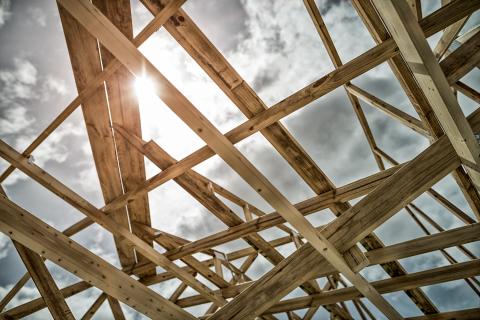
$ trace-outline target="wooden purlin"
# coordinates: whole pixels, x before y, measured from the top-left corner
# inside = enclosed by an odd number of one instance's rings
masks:
[[[106,82],[106,90],[108,97],[108,102],[112,122],[118,123],[127,128],[138,136],[142,135],[141,129],[140,116],[138,101],[134,88],[135,77],[122,65]],[[127,192],[134,189],[146,181],[146,176],[143,155],[131,149],[123,138],[118,136],[114,136],[116,150],[122,183],[124,191]],[[93,2],[100,11],[129,39],[133,40],[133,30],[130,3],[130,0],[109,1],[107,0],[95,0]],[[137,222],[149,226],[151,225],[149,207],[148,194],[144,194],[133,201],[127,204],[129,220],[131,222]],[[111,63],[116,59],[102,46],[100,46],[100,51],[103,67]],[[137,230],[131,225],[132,232],[138,236],[142,236],[142,230]],[[147,261],[143,256],[137,253],[137,259],[139,263]],[[155,274],[155,268],[141,275],[150,275]]]
[[[124,193],[118,164],[116,148],[110,123],[110,114],[105,89],[102,83],[91,96],[82,102],[82,110],[99,181],[105,203],[109,202]],[[89,34],[71,15],[60,6],[58,6],[74,76],[79,93],[87,87],[89,82],[102,72],[102,68],[96,39]],[[135,254],[133,249],[126,246],[119,238],[115,237],[119,259],[123,267],[135,263]],[[126,208],[122,205],[114,214],[115,222],[129,229],[129,222]]]

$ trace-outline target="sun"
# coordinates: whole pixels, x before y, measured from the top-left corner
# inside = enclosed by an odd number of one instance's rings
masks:
[[[136,77],[134,84],[135,92],[139,101],[141,104],[150,105],[157,99],[152,82],[147,76]]]

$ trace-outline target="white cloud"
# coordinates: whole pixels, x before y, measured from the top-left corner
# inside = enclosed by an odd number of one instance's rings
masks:
[[[45,80],[45,84],[46,88],[60,95],[65,95],[67,92],[67,86],[64,80],[62,79],[57,78],[53,76],[49,75],[50,76],[47,76]]]
[[[0,93],[0,108],[6,108],[13,107],[19,100],[30,99],[34,97],[34,86],[37,82],[37,69],[31,62],[25,59],[15,58],[14,61],[14,68],[12,69],[0,70],[0,82],[1,86]]]
[[[2,27],[4,25],[11,15],[10,8],[10,0],[0,0],[0,27]]]
[[[30,7],[27,9],[27,13],[39,26],[44,27],[46,26],[47,22],[47,17],[44,11],[41,9],[37,7]]]
[[[9,237],[8,237],[2,233],[0,233],[0,260],[4,258],[8,255],[8,252],[11,247],[11,243]]]
[[[3,114],[1,119],[0,117],[0,126],[2,134],[13,134],[18,133],[23,131],[34,123],[35,119],[28,115],[27,114],[27,109],[23,107],[18,107],[14,108],[7,109]]]

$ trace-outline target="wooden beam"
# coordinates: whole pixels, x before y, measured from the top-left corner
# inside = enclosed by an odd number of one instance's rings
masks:
[[[417,20],[421,20],[422,16],[422,9],[421,0],[407,0],[408,3],[414,14],[417,19]]]
[[[305,6],[311,18],[331,60],[336,70],[343,65],[335,46],[316,4],[314,0],[304,0]],[[373,152],[377,146],[369,125],[359,102],[358,98],[347,91],[347,96],[351,103],[372,152],[374,158],[380,170],[384,170],[385,168],[381,158]],[[351,82],[347,82],[343,86],[347,85]]]
[[[466,224],[471,224],[477,222],[464,212],[457,207],[442,195],[432,188],[429,188],[426,193],[428,194],[440,204],[454,215]],[[397,167],[398,162],[382,150],[377,148],[376,152],[381,156],[388,162]]]
[[[443,57],[458,34],[463,27],[470,16],[467,16],[448,27],[444,30],[442,35],[437,44],[433,50],[435,56],[439,61]],[[447,1],[448,4],[451,1]]]
[[[122,66],[106,81],[106,90],[108,97],[109,108],[112,122],[119,123],[133,132],[138,136],[142,135],[140,120],[140,114],[137,97],[134,88],[134,77],[126,68]],[[125,192],[133,190],[146,181],[145,167],[143,155],[137,151],[130,149],[127,142],[120,136],[114,136],[119,168],[121,173],[122,186]],[[132,15],[130,5],[130,0],[111,1],[105,0],[94,0],[93,3],[129,40],[133,39]],[[131,222],[136,222],[150,226],[150,216],[148,194],[144,194],[127,204],[129,220]],[[103,65],[108,65],[115,60],[114,56],[109,53],[103,46],[100,46],[101,61]],[[138,262],[148,261],[141,254],[137,254],[137,258]],[[141,238],[142,232],[132,227],[132,232]],[[151,275],[156,273],[154,268],[141,275]]]
[[[350,84],[345,87],[352,94],[363,100],[372,106],[382,111],[391,117],[399,121],[406,126],[418,133],[424,136],[429,137],[429,133],[425,128],[421,121],[414,117],[383,101],[375,96],[356,86],[352,84]]]
[[[69,307],[66,303],[54,280],[46,266],[43,258],[39,255],[16,241],[12,240],[13,244],[38,290],[41,296],[48,308],[50,313],[54,319],[74,319]],[[0,184],[0,196],[8,198],[4,190]],[[6,295],[13,297],[13,296],[10,292]]]
[[[69,271],[147,316],[169,319],[195,319],[187,313],[145,286],[136,281],[70,239],[2,196],[0,196],[0,230],[11,238]]]
[[[107,298],[114,320],[125,320],[125,317],[118,300],[110,296],[107,296]]]
[[[450,84],[454,83],[457,81],[474,68],[480,63],[480,32],[478,32],[463,44],[444,59],[440,62],[440,66],[444,73],[447,80]]]
[[[452,84],[452,87],[474,101],[475,102],[480,104],[480,93],[474,89],[464,83],[460,81],[455,82],[457,83]]]
[[[105,203],[109,202],[123,194],[123,189],[113,134],[110,123],[110,112],[103,82],[91,96],[82,101],[82,110],[86,128],[101,189]],[[59,5],[59,10],[76,85],[79,92],[87,88],[89,82],[99,75],[102,70],[97,40],[93,37],[65,10]],[[119,238],[114,236],[119,259],[122,266],[131,265],[135,260],[135,254],[133,249],[126,246]],[[117,209],[113,218],[117,224],[129,229],[128,213],[125,206]]]
[[[41,298],[34,299],[28,302],[12,308],[0,314],[8,319],[18,319],[23,318],[33,313],[46,308],[45,301]],[[74,284],[61,289],[59,289],[64,299],[66,299],[78,293],[80,293],[92,287],[92,285],[85,281],[81,281]]]
[[[0,303],[0,312],[2,311],[13,298],[21,289],[28,281],[30,279],[30,275],[27,271],[12,288],[3,298]]]
[[[445,132],[462,161],[467,167],[467,171],[478,191],[480,187],[480,173],[466,164],[480,165],[480,148],[466,119],[456,99],[451,90],[448,82],[433,54],[418,23],[412,22],[413,15],[407,4],[401,1],[383,1],[373,0],[374,4],[382,16],[383,20],[399,47],[400,51],[412,70],[417,81],[433,109]]]
[[[82,320],[87,320],[91,319],[101,306],[105,300],[106,300],[107,296],[105,293],[101,293],[99,296],[85,313],[81,319]]]
[[[53,319],[74,319],[72,312],[66,303],[53,278],[47,268],[42,258],[36,253],[14,240],[14,245],[28,271],[30,274],[40,294],[48,308]]]

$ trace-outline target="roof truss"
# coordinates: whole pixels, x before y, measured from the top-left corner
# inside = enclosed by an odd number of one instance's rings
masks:
[[[480,6],[480,2],[453,0],[426,17],[422,17],[421,1],[351,0],[377,45],[347,63],[342,62],[318,7],[313,0],[304,0],[305,7],[335,68],[328,74],[269,108],[181,8],[186,0],[140,0],[155,17],[134,39],[132,29],[130,1],[82,0],[57,0],[79,94],[21,154],[0,140],[0,156],[11,164],[0,177],[1,183],[17,168],[84,214],[85,218],[60,232],[9,200],[3,190],[0,199],[0,230],[12,239],[28,271],[0,302],[1,312],[31,277],[43,297],[2,312],[0,317],[20,318],[47,307],[55,319],[73,318],[65,299],[94,286],[102,291],[82,318],[90,319],[107,299],[114,319],[126,319],[119,301],[151,318],[194,319],[184,308],[209,303],[209,308],[201,318],[220,319],[276,318],[274,314],[285,313],[289,319],[301,319],[296,310],[309,309],[302,319],[311,319],[321,306],[340,319],[352,319],[352,314],[344,302],[351,300],[361,318],[373,317],[371,311],[359,298],[365,297],[391,320],[404,318],[381,294],[403,290],[425,315],[414,319],[444,318],[469,319],[480,310],[474,309],[442,314],[420,287],[462,278],[480,297],[479,260],[464,244],[479,240],[480,198],[480,148],[474,134],[480,131],[480,109],[465,117],[454,93],[456,89],[478,103],[480,94],[460,80],[480,63],[480,32],[470,34],[456,50],[448,50],[468,19]],[[341,187],[335,186],[280,120],[339,87],[343,86],[363,131],[380,172]],[[151,63],[137,49],[162,25],[249,120],[223,134]],[[32,152],[81,105],[105,203],[102,208],[97,208],[29,160]],[[192,242],[151,227],[148,192],[171,180],[177,183],[229,228]],[[146,74],[152,79],[155,94],[207,144],[178,162],[155,142],[142,140],[138,103],[129,85],[133,78]],[[261,133],[316,195],[293,205],[234,145],[257,132]],[[409,162],[400,164],[378,146],[365,116],[360,99],[429,140],[430,146]],[[350,82],[386,61],[418,113],[417,119]],[[264,199],[276,212],[266,213],[191,168],[217,154]],[[114,236],[122,269],[117,269],[75,242],[71,237],[96,222]],[[373,231],[403,208],[426,236],[386,247]],[[412,201],[425,192],[466,225],[456,229],[446,231]],[[409,274],[397,260],[437,250],[445,256],[451,265]],[[471,217],[431,187],[449,173],[453,176],[475,215]],[[44,262],[45,258],[78,276],[82,281],[59,290]],[[260,254],[274,267],[259,279],[252,280],[246,273]],[[379,264],[392,278],[369,283],[359,272],[366,267]],[[325,226],[313,226],[304,216],[329,208],[337,217]],[[177,278],[180,283],[170,297],[163,297],[148,286]],[[214,247],[242,238],[250,247],[229,253],[218,252]],[[276,228],[287,235],[269,242],[257,232]],[[161,172],[147,180],[145,173],[144,156],[160,168]],[[470,261],[459,262],[444,249],[456,246]],[[297,250],[288,257],[282,256],[277,247],[291,242]],[[279,301],[295,288],[301,288],[307,296]],[[432,50],[425,39],[443,30],[440,40]],[[243,208],[245,220],[234,213],[223,198]],[[189,286],[198,294],[187,297],[181,296]],[[231,261],[246,257],[238,268]],[[322,288],[316,280],[325,277],[327,283]],[[154,248],[154,242],[166,250],[163,254]],[[196,252],[206,254],[210,259],[196,258]],[[231,279],[227,280],[225,269],[231,273]],[[353,206],[348,202],[361,197]],[[186,266],[174,263],[179,258]]]

